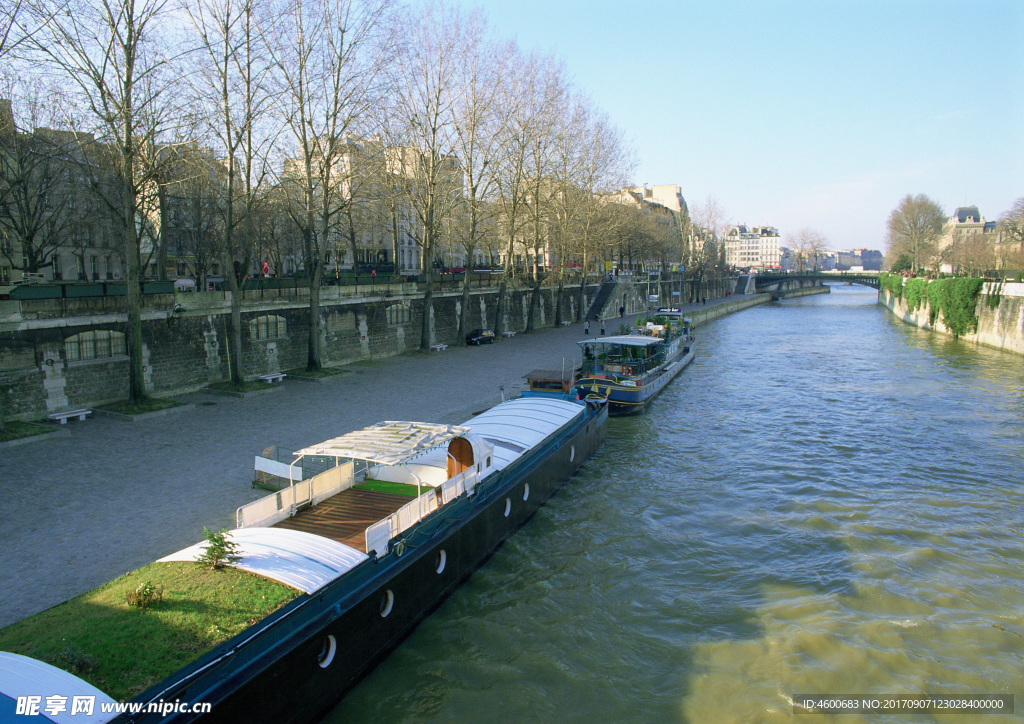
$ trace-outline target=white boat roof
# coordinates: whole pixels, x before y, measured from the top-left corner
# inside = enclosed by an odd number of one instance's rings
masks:
[[[238,544],[241,558],[230,566],[267,577],[308,593],[318,590],[369,558],[363,552],[341,543],[315,534],[281,528],[249,527],[230,531],[229,539]],[[159,562],[193,561],[200,557],[208,544],[204,541],[160,559]]]
[[[607,337],[588,339],[576,343],[580,345],[589,344],[615,344],[627,346],[634,346],[641,347],[653,345],[663,341],[659,338],[640,335],[617,335]]]
[[[559,399],[538,397],[522,397],[502,403],[463,423],[470,430],[472,435],[481,437],[494,445],[494,467],[499,470],[506,467],[571,420],[584,414],[584,408],[580,404]]]
[[[85,681],[61,669],[29,657],[7,652],[0,652],[0,721],[47,721],[62,724],[102,724],[113,719],[117,713],[103,711],[103,704],[113,704],[115,700]],[[17,698],[26,696],[42,697],[39,701],[39,717],[15,716]],[[92,715],[81,712],[72,715],[74,697],[95,697]],[[65,711],[50,714],[46,709],[48,697],[63,696]]]
[[[493,446],[492,469],[499,470],[503,469],[520,457],[529,449],[542,441],[562,426],[583,413],[583,407],[577,403],[552,398],[536,397],[524,397],[505,402],[463,423],[464,427],[469,428],[469,436],[481,438]],[[420,464],[445,467],[448,461],[445,450],[435,450],[416,460]]]
[[[308,455],[339,457],[367,461],[383,464],[399,464],[463,435],[467,432],[467,428],[457,426],[403,421],[384,421],[363,429],[351,432],[302,449],[295,452],[295,456]]]

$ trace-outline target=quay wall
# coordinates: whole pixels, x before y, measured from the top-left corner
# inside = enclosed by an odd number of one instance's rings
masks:
[[[975,312],[978,319],[977,332],[963,335],[959,338],[966,342],[991,347],[1024,355],[1024,284],[1006,283],[999,291],[999,303],[993,308],[989,306],[989,292],[993,291],[990,284],[986,285],[978,300]],[[903,322],[931,331],[951,335],[950,331],[942,321],[940,313],[934,325],[930,323],[930,308],[926,298],[916,310],[910,310],[905,299],[897,299],[885,290],[879,290],[879,302]]]
[[[787,299],[819,294],[827,294],[831,293],[831,288],[825,284],[820,286],[807,286],[783,289],[772,293],[773,299]]]
[[[11,420],[36,420],[54,411],[95,406],[127,397],[128,358],[124,351],[125,314],[123,296],[73,299],[0,300],[0,415]],[[190,393],[228,377],[230,348],[227,343],[230,296],[222,291],[144,296],[142,317],[143,365],[147,392],[158,398]],[[323,287],[319,328],[325,366],[340,366],[360,360],[393,356],[418,349],[424,304],[421,292],[405,291],[404,285],[377,285],[373,288]],[[306,367],[309,329],[308,289],[245,291],[242,315],[243,374],[250,380],[263,373]],[[430,313],[431,338],[434,343],[455,343],[462,303],[461,289],[434,290]],[[580,287],[542,288],[534,326],[551,328],[556,322],[556,307],[560,296],[562,318],[575,321]],[[495,327],[499,292],[495,286],[471,290],[468,327]],[[504,317],[506,331],[525,332],[532,288],[507,289]],[[586,287],[587,304],[597,288],[597,284]]]
[[[772,296],[769,292],[732,298],[709,307],[685,312],[686,316],[692,320],[694,329],[712,321],[751,307],[767,303],[772,301]]]

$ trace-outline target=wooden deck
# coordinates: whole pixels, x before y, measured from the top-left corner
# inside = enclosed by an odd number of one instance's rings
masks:
[[[381,520],[410,502],[411,498],[404,495],[350,488],[304,511],[273,526],[316,534],[348,545],[366,553],[365,531],[367,527]]]

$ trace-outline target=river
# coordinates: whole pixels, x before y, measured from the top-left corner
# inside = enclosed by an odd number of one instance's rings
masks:
[[[602,721],[743,722],[832,721],[832,717],[794,712],[793,697],[1015,694],[1017,717],[1024,711],[1024,364],[1019,356],[970,346],[902,324],[877,304],[874,290],[836,285],[831,293],[756,307],[701,327],[697,359],[641,415],[610,420],[607,443],[579,474],[342,702],[325,721],[431,722]],[[865,713],[842,716],[845,722],[973,721],[973,716],[936,713],[882,717]]]

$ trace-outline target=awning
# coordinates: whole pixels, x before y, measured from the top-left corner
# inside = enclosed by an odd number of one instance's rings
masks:
[[[469,432],[469,427],[401,421],[386,421],[295,451],[296,456],[312,455],[354,459],[389,465],[399,464],[442,445]]]

